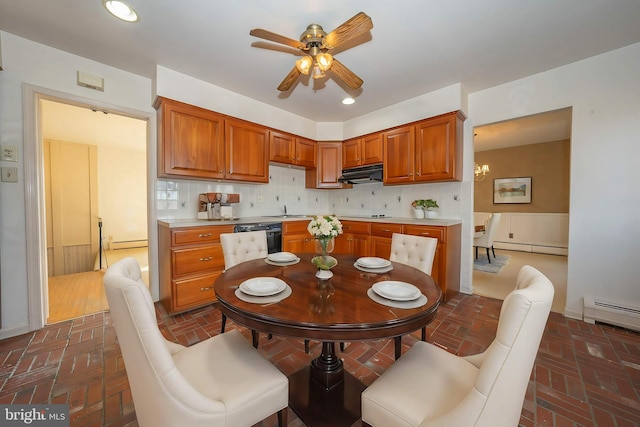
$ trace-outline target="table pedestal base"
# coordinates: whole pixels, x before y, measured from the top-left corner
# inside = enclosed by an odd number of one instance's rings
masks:
[[[328,390],[312,379],[311,367],[306,367],[289,377],[289,403],[292,409],[308,427],[349,427],[361,417],[361,394],[366,387],[365,385],[348,372],[343,371],[343,380]]]

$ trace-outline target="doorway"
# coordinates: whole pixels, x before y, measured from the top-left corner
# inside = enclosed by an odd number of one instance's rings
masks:
[[[113,111],[101,111],[94,107],[67,103],[63,100],[41,99],[40,104],[42,159],[45,186],[44,191],[46,242],[47,272],[46,298],[48,305],[47,323],[53,323],[106,310],[108,306],[102,284],[102,276],[108,265],[125,256],[136,256],[145,273],[144,277],[148,286],[147,161],[147,121],[126,116]]]
[[[474,129],[474,161],[482,172],[484,164],[488,172],[477,175],[474,180],[474,217],[478,220],[493,212],[502,212],[502,219],[496,233],[496,252],[500,251],[508,261],[503,271],[494,274],[473,269],[472,290],[480,295],[503,299],[514,287],[519,265],[530,264],[537,268],[550,278],[556,288],[553,311],[564,313],[566,302],[567,267],[568,255],[568,227],[570,215],[569,196],[571,129],[572,107],[547,112],[479,126]],[[520,177],[531,177],[534,189],[528,203],[506,204],[496,202],[494,195],[495,188],[494,179]]]

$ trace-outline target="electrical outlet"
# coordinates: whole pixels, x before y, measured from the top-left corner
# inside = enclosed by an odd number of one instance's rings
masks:
[[[509,233],[509,238],[512,238],[510,239],[514,238],[514,234],[513,233]]]
[[[18,160],[18,151],[16,146],[8,145],[3,145],[1,146],[0,147],[0,160],[5,161],[17,162]]]
[[[2,167],[1,170],[1,181],[4,182],[10,182],[17,183],[18,181],[17,167]]]

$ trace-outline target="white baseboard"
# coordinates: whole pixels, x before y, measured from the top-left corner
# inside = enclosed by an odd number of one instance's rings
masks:
[[[500,249],[511,250],[524,252],[537,253],[568,256],[568,248],[562,247],[543,246],[537,245],[506,242],[502,242],[494,241],[494,249]]]

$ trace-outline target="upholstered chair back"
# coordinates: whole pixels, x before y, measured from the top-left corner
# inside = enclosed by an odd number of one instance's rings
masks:
[[[225,265],[225,269],[229,269],[239,263],[259,258],[264,258],[268,256],[268,248],[266,232],[265,230],[235,233],[224,233],[220,235],[220,239],[223,251]]]
[[[529,380],[549,314],[554,294],[554,287],[547,277],[531,266],[523,266],[517,277],[516,288],[507,296],[502,305],[496,337],[484,353],[467,357],[466,360],[479,368],[473,391],[468,394],[466,398],[451,415],[448,425],[472,425],[476,427],[505,427],[518,425]],[[468,420],[468,414],[479,414],[476,420]]]
[[[199,413],[200,426],[225,426],[225,410],[222,402],[213,401],[203,396],[193,388],[176,367],[172,354],[180,352],[184,347],[166,340],[158,328],[154,305],[147,287],[142,280],[139,266],[134,258],[125,258],[110,266],[106,272],[103,279],[112,319],[123,356],[136,411],[139,426],[171,426],[184,425],[185,420],[189,420],[190,426],[194,425],[194,413]]]
[[[402,263],[411,266],[420,270],[427,274],[431,274],[434,259],[438,241],[438,239],[427,237],[402,234],[393,232],[391,246],[390,261]]]
[[[478,237],[474,239],[474,246],[477,246],[486,248],[490,248],[493,246],[495,235],[496,234],[501,217],[501,213],[493,213],[488,220],[485,232]]]

